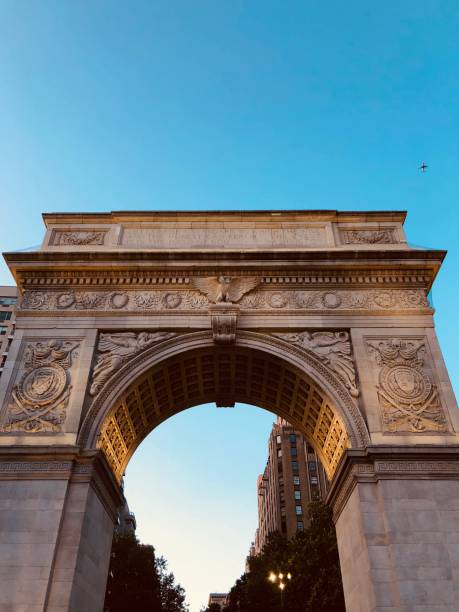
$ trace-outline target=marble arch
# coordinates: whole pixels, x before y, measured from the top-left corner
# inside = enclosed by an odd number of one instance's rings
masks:
[[[208,400],[227,407],[239,399],[282,414],[305,432],[318,451],[333,482],[327,501],[334,511],[347,611],[357,612],[449,612],[456,608],[459,595],[459,412],[435,333],[433,310],[427,298],[445,256],[444,250],[410,248],[404,233],[405,212],[343,212],[333,211],[129,212],[42,215],[47,230],[39,249],[3,254],[19,288],[16,330],[0,380],[0,608],[13,612],[102,612],[112,534],[123,495],[118,482],[133,451],[148,432],[170,414]]]
[[[177,412],[202,403],[215,402],[219,405],[232,406],[237,401],[263,407],[290,421],[307,435],[316,449],[331,479],[346,448],[363,449],[368,444],[369,436],[366,425],[356,402],[342,380],[326,367],[318,357],[300,347],[293,346],[283,339],[258,333],[241,331],[234,346],[215,346],[211,332],[184,333],[165,340],[139,353],[107,379],[88,412],[81,429],[80,441],[83,446],[102,448],[117,478],[121,477],[129,459],[141,441],[153,428]]]

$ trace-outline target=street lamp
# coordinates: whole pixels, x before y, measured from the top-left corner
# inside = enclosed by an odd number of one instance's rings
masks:
[[[278,584],[277,585],[280,591],[281,603],[281,608],[283,611],[283,592],[286,586],[285,578],[289,582],[292,578],[290,571],[286,574],[279,572],[277,575],[275,572],[271,571],[267,579],[274,584]]]

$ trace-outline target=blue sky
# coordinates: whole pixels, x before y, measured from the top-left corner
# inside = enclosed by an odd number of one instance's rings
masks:
[[[408,209],[407,234],[413,244],[450,250],[433,292],[438,333],[456,390],[459,386],[456,313],[459,291],[456,276],[459,266],[458,220],[459,52],[459,6],[456,1],[320,2],[311,0],[275,2],[269,0],[93,2],[2,0],[0,9],[0,247],[4,251],[39,245],[43,232],[41,211],[95,211],[127,209],[250,209],[265,208]],[[185,518],[194,534],[220,527],[227,531],[237,515],[238,544],[220,552],[221,574],[192,575],[193,553],[162,540],[161,547],[190,594],[195,612],[205,592],[231,585],[237,560],[241,565],[254,525],[256,474],[263,466],[271,417],[263,412],[236,410],[228,414],[196,408],[164,424],[145,441],[129,467],[132,484],[126,484],[132,506],[139,516],[139,536],[153,543],[177,529],[177,521],[165,526],[178,501],[168,489],[189,491],[190,482],[205,483],[203,507],[215,509],[203,520],[195,509]],[[190,460],[184,462],[173,453],[167,459],[167,469],[152,475],[166,440],[180,440]],[[215,538],[200,561],[205,566],[215,565]],[[227,460],[236,444],[245,454],[242,466]],[[4,265],[0,270],[0,283],[11,282]],[[430,167],[423,175],[417,168],[424,159]],[[217,452],[212,450],[215,438],[219,440]]]

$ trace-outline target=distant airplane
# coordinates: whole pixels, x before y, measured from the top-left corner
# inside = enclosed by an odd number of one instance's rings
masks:
[[[424,173],[427,169],[428,167],[429,166],[424,163],[426,162],[422,162],[421,166],[417,169],[419,169]]]

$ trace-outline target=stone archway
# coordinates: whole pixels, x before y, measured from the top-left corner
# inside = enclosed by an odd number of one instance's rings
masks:
[[[206,400],[229,406],[237,400],[253,403],[284,416],[308,436],[333,480],[328,500],[334,511],[347,610],[353,612],[450,611],[456,602],[459,529],[459,413],[434,331],[433,312],[427,297],[445,255],[443,251],[409,248],[403,230],[404,212],[339,213],[335,211],[58,214],[44,215],[46,234],[40,250],[4,254],[21,292],[14,338],[0,383],[0,594],[9,610],[101,612],[113,526],[122,497],[118,482],[132,453],[146,434],[169,415]]]
[[[331,480],[346,449],[365,449],[369,440],[369,435],[355,398],[352,397],[343,380],[321,361],[320,356],[277,337],[251,332],[240,332],[236,344],[229,346],[216,346],[210,332],[197,332],[175,336],[137,353],[105,380],[85,418],[79,439],[82,446],[102,449],[116,477],[121,478],[128,461],[139,444],[150,431],[166,419],[180,411],[198,404],[214,402],[219,406],[233,406],[235,402],[258,405],[286,419],[306,435],[316,450]],[[332,347],[336,339],[345,346],[351,344],[347,333],[336,332],[330,339]]]

